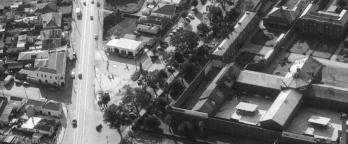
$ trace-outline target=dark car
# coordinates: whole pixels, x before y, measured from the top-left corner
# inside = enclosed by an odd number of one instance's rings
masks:
[[[77,126],[77,120],[75,118],[73,121],[72,119],[72,124],[73,128],[76,128]]]
[[[80,71],[78,75],[79,79],[82,79],[82,73]]]
[[[90,19],[93,20],[93,16],[90,16]]]
[[[100,7],[100,3],[98,1],[97,3],[97,7]]]
[[[87,6],[86,5],[86,2],[84,0],[83,5]]]

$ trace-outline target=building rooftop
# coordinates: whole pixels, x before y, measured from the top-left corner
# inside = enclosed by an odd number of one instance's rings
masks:
[[[49,52],[49,57],[47,65],[46,65],[43,67],[39,67],[38,70],[41,71],[51,73],[60,73],[65,74],[66,64],[66,52],[64,51],[56,51],[54,52]]]
[[[62,21],[62,13],[55,12],[51,12],[49,13],[43,14],[41,15],[41,19],[43,24],[43,28],[50,27],[61,27]]]
[[[42,106],[43,108],[57,111],[61,110],[61,104],[57,102],[49,101],[44,105]]]
[[[244,13],[244,14],[238,21],[234,27],[234,31],[228,35],[228,37],[223,40],[217,48],[213,51],[212,55],[221,56],[223,56],[230,47],[233,42],[239,37],[239,35],[247,26],[252,20],[255,16],[256,14],[253,12],[248,12],[248,11]]]
[[[241,83],[243,84],[259,86],[260,87],[273,89],[280,90],[281,88],[280,86],[282,82],[283,78],[283,77],[280,76],[263,73],[252,71],[247,70],[243,70],[239,75],[236,81],[237,83]]]
[[[346,24],[348,20],[348,15],[347,10],[343,9],[342,11],[338,12],[336,12],[336,10],[337,6],[335,4],[336,0],[332,0],[326,1],[322,0],[316,3],[312,3],[307,6],[304,11],[301,15],[300,18],[303,19],[308,19],[316,21],[331,23],[333,23],[337,25],[346,25]],[[324,8],[322,8],[321,4],[326,2],[327,3]]]
[[[282,82],[282,87],[297,88],[303,87],[308,85],[311,84],[311,83],[315,76],[317,76],[320,72],[322,70],[323,64],[322,64],[313,58],[311,57],[307,57],[305,58],[296,60],[292,65],[289,70],[289,71],[285,76],[285,77]]]
[[[17,60],[24,60],[39,59],[47,59],[49,58],[49,54],[48,51],[43,51],[40,50],[36,51],[30,51],[20,52],[18,56]]]
[[[114,47],[118,48],[122,50],[126,50],[135,51],[139,49],[139,45],[140,47],[142,43],[143,42],[134,40],[123,38],[119,38],[121,39],[113,39],[109,41],[106,45],[106,46],[110,47]]]

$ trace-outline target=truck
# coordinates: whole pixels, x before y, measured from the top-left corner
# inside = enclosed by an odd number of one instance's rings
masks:
[[[80,19],[82,18],[82,13],[80,8],[76,8],[75,11],[77,18]]]

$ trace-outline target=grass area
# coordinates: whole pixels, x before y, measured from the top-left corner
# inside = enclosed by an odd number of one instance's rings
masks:
[[[116,25],[112,27],[108,30],[106,30],[106,34],[105,37],[107,38],[113,35],[117,37],[122,37],[126,34],[133,33],[136,29],[136,23],[137,19],[135,18],[124,17],[122,21]]]
[[[142,7],[145,1],[146,0],[120,0],[112,3],[112,4],[107,2],[106,0],[104,7],[104,8],[110,10],[118,9],[122,12],[132,14],[138,12]]]

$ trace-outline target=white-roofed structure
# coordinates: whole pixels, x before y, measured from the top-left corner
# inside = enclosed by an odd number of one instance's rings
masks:
[[[140,41],[129,39],[123,38],[119,38],[121,39],[113,39],[109,41],[106,45],[106,47],[109,51],[122,54],[133,57],[137,55],[141,49],[142,47],[142,42]]]
[[[296,109],[299,105],[302,99],[303,95],[295,90],[291,89],[287,90],[285,90],[280,92],[280,93],[271,106],[263,117],[260,122],[261,126],[270,129],[278,130],[282,130],[287,123],[291,115],[294,113]]]

